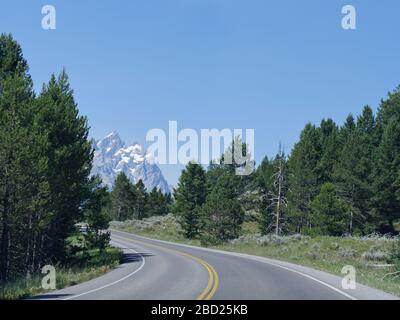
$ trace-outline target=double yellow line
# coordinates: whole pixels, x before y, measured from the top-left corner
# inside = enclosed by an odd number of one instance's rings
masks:
[[[209,280],[207,286],[196,299],[199,300],[210,300],[214,295],[219,285],[219,280],[218,275],[214,267],[204,260],[200,258],[180,251],[162,246],[149,243],[134,239],[128,238],[123,237],[119,235],[112,235],[118,238],[132,242],[140,243],[144,245],[151,246],[167,251],[173,252],[190,259],[195,261],[204,267],[207,271],[209,275]],[[115,231],[122,232],[117,230]]]
[[[192,256],[190,256],[191,258],[196,260],[197,261],[202,265],[205,267],[209,274],[209,281],[207,286],[203,291],[196,299],[199,300],[210,300],[214,295],[219,285],[219,280],[218,275],[215,269],[209,264],[205,261],[196,257]]]

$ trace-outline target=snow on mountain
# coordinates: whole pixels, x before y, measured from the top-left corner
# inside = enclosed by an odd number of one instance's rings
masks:
[[[168,184],[158,166],[152,162],[152,155],[147,153],[141,145],[137,143],[128,146],[122,141],[117,132],[114,131],[99,141],[94,140],[93,145],[95,150],[93,164],[92,175],[98,174],[103,178],[103,183],[112,188],[115,180],[119,173],[124,172],[133,183],[137,183],[141,178],[148,191],[151,191],[155,186],[165,193],[169,193],[170,189]]]

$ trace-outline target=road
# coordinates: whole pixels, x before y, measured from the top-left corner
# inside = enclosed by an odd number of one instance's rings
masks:
[[[282,300],[321,300],[396,299],[396,297],[377,290],[358,284],[356,289],[342,289],[342,278],[309,268],[265,258],[241,254],[188,246],[149,239],[118,231],[112,231],[112,244],[123,248],[125,255],[125,262],[118,267],[105,275],[84,283],[35,297],[35,299],[59,299],[63,300],[80,299],[100,300],[105,299],[166,300],[174,299],[223,300],[231,299],[244,300],[255,299]]]

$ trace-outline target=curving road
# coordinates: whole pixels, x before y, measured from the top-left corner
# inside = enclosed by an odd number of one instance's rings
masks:
[[[79,299],[89,299],[93,300],[104,299],[173,300],[212,299],[228,300],[271,299],[312,300],[319,299],[326,300],[349,299],[396,299],[396,297],[377,290],[357,284],[356,290],[344,290],[341,286],[342,278],[309,268],[270,259],[248,255],[195,247],[144,238],[128,233],[112,230],[112,244],[123,248],[125,253],[125,261],[116,269],[100,277],[84,283],[35,297],[35,299],[60,299],[64,300]]]

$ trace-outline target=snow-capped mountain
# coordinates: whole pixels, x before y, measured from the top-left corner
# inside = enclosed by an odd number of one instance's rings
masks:
[[[165,193],[169,193],[170,189],[168,184],[158,166],[152,162],[152,156],[146,152],[140,144],[136,143],[131,145],[127,145],[122,141],[117,132],[114,131],[103,139],[93,142],[95,151],[94,156],[92,174],[94,175],[98,174],[103,178],[103,183],[112,188],[115,180],[119,173],[124,172],[133,183],[137,183],[141,178],[148,191],[151,191],[155,186]]]

